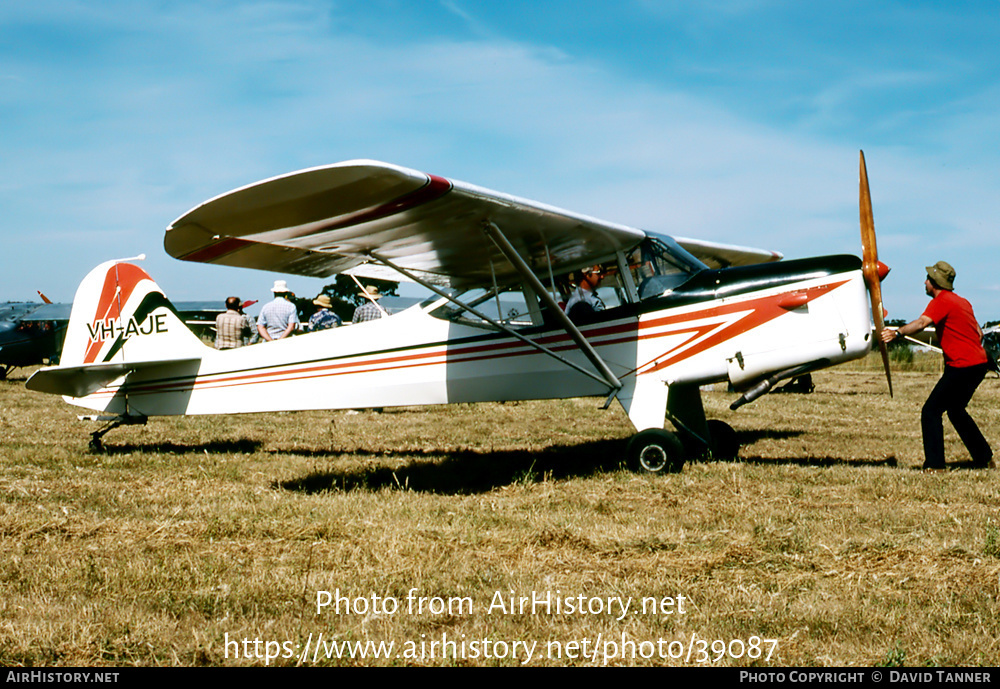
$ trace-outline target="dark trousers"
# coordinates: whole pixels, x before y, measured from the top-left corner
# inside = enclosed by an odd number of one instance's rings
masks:
[[[988,367],[984,364],[965,368],[945,367],[944,374],[932,391],[922,409],[921,420],[925,459],[924,468],[945,468],[942,414],[947,412],[949,419],[969,452],[974,463],[986,465],[992,458],[992,450],[966,408],[978,386],[985,377]]]

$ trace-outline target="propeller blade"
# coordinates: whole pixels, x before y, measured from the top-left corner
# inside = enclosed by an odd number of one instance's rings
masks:
[[[859,207],[862,245],[863,275],[870,295],[872,312],[875,328],[875,339],[879,347],[888,385],[890,396],[893,396],[893,392],[887,345],[881,338],[884,327],[884,311],[879,273],[877,246],[869,185],[864,155],[861,150],[860,159]]]

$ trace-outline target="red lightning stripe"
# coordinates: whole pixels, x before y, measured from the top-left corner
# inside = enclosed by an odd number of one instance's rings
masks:
[[[137,266],[126,263],[112,265],[108,270],[92,325],[95,327],[109,319],[113,320],[121,318],[121,305],[127,302],[138,283],[144,279],[151,280],[147,273]],[[84,363],[93,363],[97,356],[104,342],[90,339],[84,359]]]
[[[679,345],[638,367],[636,372],[647,373],[661,369],[705,351],[714,346],[751,330],[787,313],[789,306],[800,307],[848,282],[848,280],[803,289],[796,292],[798,298],[789,303],[786,294],[776,295],[714,307],[698,312],[652,319],[641,324],[644,330],[688,323],[694,320],[721,318],[740,312],[750,312],[727,324],[714,323],[692,326],[694,334]],[[696,344],[685,348],[693,339]],[[657,336],[652,334],[642,338]]]

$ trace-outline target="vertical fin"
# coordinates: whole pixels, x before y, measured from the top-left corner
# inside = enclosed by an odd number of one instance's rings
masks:
[[[111,261],[99,265],[84,278],[75,296],[61,361],[63,367],[93,364],[128,363],[200,357],[206,347],[186,326],[162,291],[144,270],[130,263]]]

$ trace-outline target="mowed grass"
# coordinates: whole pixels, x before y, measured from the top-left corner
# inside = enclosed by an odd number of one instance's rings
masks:
[[[996,666],[1000,657],[1000,524],[996,470],[921,474],[919,408],[938,375],[937,359],[894,373],[895,398],[889,399],[879,367],[870,361],[817,374],[814,394],[772,394],[733,413],[727,408],[734,395],[721,389],[704,393],[708,415],[732,423],[744,444],[738,461],[690,463],[677,475],[645,476],[621,466],[630,428],[620,407],[603,412],[595,399],[340,412],[164,419],[111,432],[102,456],[87,452],[90,425],[58,398],[26,392],[21,371],[0,386],[0,665],[520,665],[526,658],[513,642],[537,643],[530,665],[897,665]],[[488,610],[495,598],[534,594],[588,599],[632,598],[629,614]],[[390,658],[296,657],[322,634],[323,641],[393,642]],[[970,407],[994,448],[1000,447],[1000,381],[988,378]],[[338,591],[352,600],[352,611],[316,613],[317,591]],[[641,599],[674,597],[674,608],[635,613]],[[966,460],[964,449],[946,422],[948,460]],[[396,613],[375,609],[373,596],[398,602]],[[465,642],[465,653],[439,645],[441,640]],[[407,611],[410,591],[426,608]],[[771,640],[750,657],[752,638]]]

